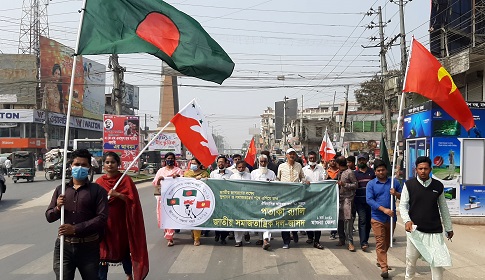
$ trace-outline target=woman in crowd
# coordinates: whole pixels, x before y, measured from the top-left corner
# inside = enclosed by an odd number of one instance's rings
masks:
[[[157,199],[157,205],[156,209],[157,213],[158,224],[159,228],[161,224],[161,217],[160,208],[161,196],[159,195],[161,190],[161,182],[167,177],[171,177],[175,178],[183,175],[183,170],[176,165],[175,158],[175,153],[170,152],[165,155],[164,159],[165,163],[165,166],[159,169],[155,176],[155,177],[152,183],[156,189],[155,191]],[[167,246],[174,246],[173,237],[175,231],[174,229],[164,229],[164,236],[167,241]]]
[[[108,192],[109,198],[109,211],[107,225],[102,239],[100,243],[100,258],[101,262],[99,270],[99,280],[107,279],[108,269],[108,263],[122,263],[125,272],[128,280],[135,279],[135,280],[144,279],[148,273],[149,264],[143,215],[140,201],[137,189],[132,179],[125,175],[115,190],[113,188],[123,174],[118,171],[121,164],[120,156],[113,152],[107,152],[103,157],[103,163],[106,174],[97,179],[96,183],[103,187]]]
[[[193,178],[199,180],[203,178],[207,178],[209,177],[209,173],[203,167],[201,163],[198,159],[194,158],[192,158],[190,162],[190,169],[184,172],[184,177]],[[201,230],[192,230],[192,235],[194,240],[194,244],[195,246],[199,246],[200,244]]]

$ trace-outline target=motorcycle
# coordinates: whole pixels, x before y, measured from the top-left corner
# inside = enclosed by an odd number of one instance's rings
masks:
[[[47,180],[51,180],[62,179],[62,173],[63,169],[61,164],[54,164],[45,169],[45,177]],[[69,165],[66,169],[66,179],[71,179],[72,177],[71,167]]]

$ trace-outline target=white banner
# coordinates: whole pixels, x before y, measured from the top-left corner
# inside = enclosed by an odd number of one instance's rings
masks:
[[[70,123],[70,127],[75,128],[79,128],[89,130],[98,131],[102,131],[103,129],[103,123],[102,121],[86,119],[84,118],[75,117],[71,116]],[[49,124],[59,126],[65,126],[67,120],[66,115],[57,113],[50,112],[48,116],[49,122]]]
[[[176,133],[161,133],[157,138],[149,147],[150,152],[151,151],[160,151],[161,155],[163,155],[169,152],[172,152],[177,155],[181,155],[181,142],[179,138]],[[155,133],[154,133],[150,135],[150,139],[154,139],[152,138],[157,134]]]
[[[0,109],[0,122],[3,123],[10,123],[14,122],[19,123],[17,122],[26,123],[32,123],[34,119],[34,110],[30,109]]]

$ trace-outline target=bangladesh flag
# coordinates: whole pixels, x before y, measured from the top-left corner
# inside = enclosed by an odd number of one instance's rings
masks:
[[[167,199],[167,205],[172,206],[179,205],[180,203],[179,198],[170,198],[172,199]]]
[[[183,196],[185,197],[192,196],[196,196],[197,194],[197,190],[183,190]]]
[[[212,39],[197,21],[166,3],[160,0],[87,0],[82,23],[80,39],[78,49],[78,54],[112,54],[149,53],[163,60],[174,69],[185,75],[215,82],[220,84],[232,74],[235,64],[218,43]]]
[[[196,208],[210,208],[210,202],[209,200],[205,200],[203,201],[198,201],[196,204]]]

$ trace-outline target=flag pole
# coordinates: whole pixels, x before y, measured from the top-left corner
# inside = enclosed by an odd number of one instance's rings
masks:
[[[66,121],[64,142],[63,159],[63,168],[61,186],[61,194],[65,196],[66,182],[67,156],[67,151],[69,139],[69,134],[71,113],[72,105],[74,81],[76,72],[77,60],[81,30],[82,25],[85,11],[86,3],[87,0],[83,0],[82,7],[79,12],[81,13],[77,36],[76,41],[75,49],[73,57],[73,63],[70,84],[69,92],[68,105],[66,116]],[[64,235],[60,235],[60,252],[59,279],[63,279],[64,267],[63,261],[64,259]],[[65,208],[62,204],[61,210],[60,225],[64,224],[65,214]]]
[[[130,169],[137,161],[140,158],[144,151],[146,151],[148,148],[158,137],[170,124],[172,122],[167,122],[167,124],[163,127],[161,129],[147,144],[139,153],[130,164],[126,169],[122,175],[118,180],[112,189],[113,190],[115,190],[118,186],[123,178],[125,177],[127,173]],[[109,195],[108,198],[109,200]]]
[[[408,57],[406,72],[404,78],[402,87],[403,87],[401,100],[400,104],[396,130],[395,140],[393,154],[393,161],[391,173],[391,188],[394,188],[394,172],[397,160],[397,154],[399,134],[400,121],[402,117],[403,106],[405,97],[404,87],[405,88],[407,77],[409,66],[409,61],[412,54],[412,42],[411,45]],[[393,226],[394,220],[393,216],[390,220],[390,247],[393,247]],[[394,211],[394,206],[393,202],[394,200],[394,196],[390,194],[391,198],[390,200],[391,204],[391,211]],[[414,40],[414,35],[411,39]]]
[[[328,136],[327,129],[328,131],[328,127],[326,127],[324,139],[325,141],[326,144],[327,142]],[[326,163],[327,153],[327,148],[325,145],[324,154],[324,159]]]

